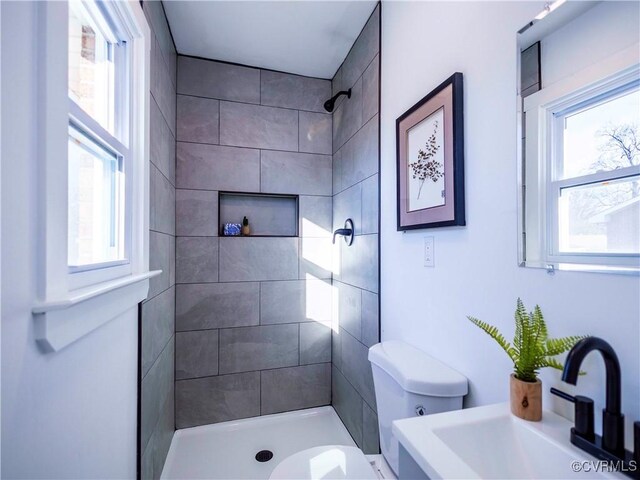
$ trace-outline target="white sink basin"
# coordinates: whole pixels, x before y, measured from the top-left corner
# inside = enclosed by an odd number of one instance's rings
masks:
[[[625,478],[621,474],[593,471],[597,460],[571,444],[569,438],[572,423],[556,414],[545,410],[542,422],[530,422],[519,419],[511,415],[508,404],[498,404],[457,411],[393,421],[393,433],[415,462],[430,478],[501,479],[567,479],[590,478]],[[575,462],[591,462],[592,471],[574,472],[571,465]]]

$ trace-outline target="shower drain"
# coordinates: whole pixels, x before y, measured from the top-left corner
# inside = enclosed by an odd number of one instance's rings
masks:
[[[273,454],[274,453],[269,450],[261,450],[255,455],[255,459],[259,462],[266,462],[272,459],[273,458]]]

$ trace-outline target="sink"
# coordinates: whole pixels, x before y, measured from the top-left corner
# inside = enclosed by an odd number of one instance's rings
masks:
[[[395,436],[411,458],[429,478],[502,479],[534,479],[627,478],[618,473],[595,471],[597,460],[571,444],[569,438],[572,422],[552,412],[544,411],[542,422],[529,422],[512,416],[508,403],[492,405],[394,421],[392,429]],[[577,461],[592,468],[588,471],[574,472],[571,465]],[[594,462],[587,465],[581,462]]]

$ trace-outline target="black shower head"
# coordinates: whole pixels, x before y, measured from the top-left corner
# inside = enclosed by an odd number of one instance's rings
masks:
[[[337,98],[342,95],[346,95],[348,99],[349,98],[351,97],[351,89],[347,90],[349,91],[341,91],[336,94],[324,103],[324,107],[326,111],[330,113],[333,112]]]

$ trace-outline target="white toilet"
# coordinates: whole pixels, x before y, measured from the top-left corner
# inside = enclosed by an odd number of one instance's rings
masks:
[[[388,478],[384,473],[388,466],[396,477],[398,473],[398,442],[392,434],[392,421],[399,419],[454,410],[462,408],[462,397],[468,393],[467,379],[461,374],[420,350],[401,341],[390,341],[377,344],[370,348],[368,357],[372,366],[378,416],[380,443],[384,465],[379,468],[383,475],[379,474],[362,451],[358,448],[339,445],[330,445],[311,448],[290,456],[278,464],[270,476],[271,480],[292,479],[371,479]]]

